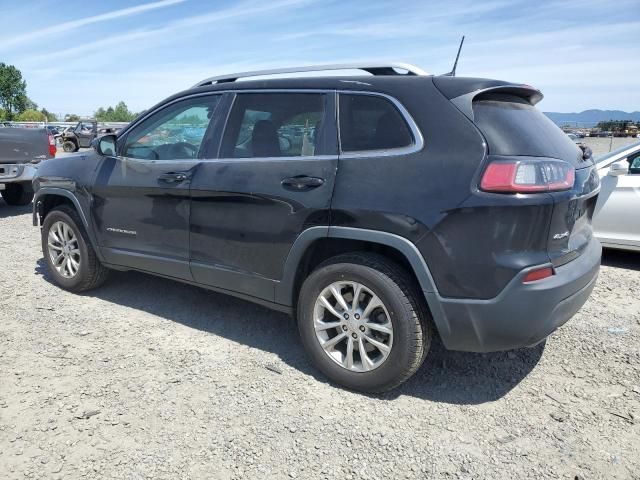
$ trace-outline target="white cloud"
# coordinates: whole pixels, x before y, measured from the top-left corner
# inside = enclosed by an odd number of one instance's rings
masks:
[[[117,10],[106,13],[87,17],[62,23],[21,35],[17,35],[4,39],[0,43],[0,49],[11,47],[36,40],[40,40],[44,37],[55,34],[64,33],[80,28],[84,26],[139,14],[145,12],[174,5],[187,0],[161,0],[154,2]]]
[[[82,54],[101,50],[107,47],[112,47],[123,44],[129,44],[135,49],[140,47],[151,48],[151,39],[160,39],[160,41],[172,41],[170,35],[182,30],[189,31],[195,27],[205,25],[209,27],[214,23],[243,17],[254,16],[275,10],[310,2],[310,0],[282,0],[262,3],[247,2],[234,7],[204,14],[195,15],[171,22],[161,27],[149,29],[144,29],[121,33],[73,47],[51,52],[45,54],[32,56],[22,60],[21,64],[38,64],[44,60],[49,62],[69,58],[76,58]],[[186,1],[184,0],[170,0],[174,1]]]

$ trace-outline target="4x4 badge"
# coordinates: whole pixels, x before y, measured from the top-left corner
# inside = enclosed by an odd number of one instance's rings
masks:
[[[554,240],[559,240],[567,237],[570,235],[569,231],[565,231],[565,232],[557,234],[556,233],[553,237]]]

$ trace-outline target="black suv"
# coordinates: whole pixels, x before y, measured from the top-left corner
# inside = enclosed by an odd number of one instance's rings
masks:
[[[353,389],[374,392],[389,390],[409,378],[422,364],[436,330],[448,349],[483,352],[536,345],[577,312],[592,291],[599,270],[601,247],[592,235],[591,219],[600,185],[588,150],[584,152],[534,106],[543,96],[531,86],[484,79],[429,76],[412,66],[399,65],[349,65],[367,71],[370,75],[235,81],[243,74],[208,79],[154,106],[116,135],[107,135],[94,142],[95,151],[43,163],[35,181],[34,224],[41,225],[43,254],[57,284],[76,293],[100,286],[110,269],[142,271],[222,292],[293,314],[310,359],[329,379]]]

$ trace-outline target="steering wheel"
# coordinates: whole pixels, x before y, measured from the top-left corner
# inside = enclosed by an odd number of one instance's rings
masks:
[[[182,141],[170,145],[168,151],[170,158],[174,159],[185,158],[196,158],[198,151],[198,147],[194,146],[194,145],[187,142]]]

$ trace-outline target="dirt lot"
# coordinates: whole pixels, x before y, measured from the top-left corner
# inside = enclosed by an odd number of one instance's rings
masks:
[[[79,297],[52,286],[41,258],[38,230],[30,226],[30,209],[9,207],[0,202],[0,478],[150,478],[165,479],[342,478],[569,478],[640,478],[640,254],[607,253],[598,286],[582,311],[543,345],[533,349],[487,355],[447,352],[436,342],[423,368],[408,384],[391,394],[376,397],[351,393],[326,383],[310,367],[297,340],[294,324],[285,316],[239,300],[136,273],[115,273],[104,288]]]
[[[589,137],[581,139],[580,142],[589,146],[592,150],[595,157],[601,156],[609,152],[609,151],[617,149],[629,144],[640,142],[640,139],[628,137],[620,138],[622,137],[608,138],[602,138]]]

